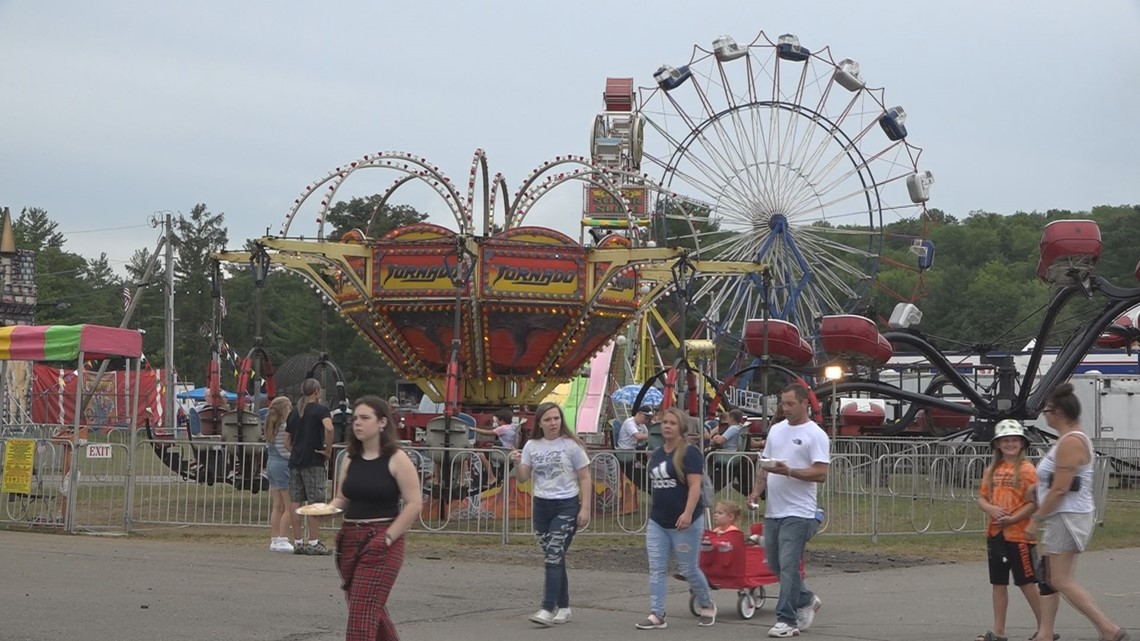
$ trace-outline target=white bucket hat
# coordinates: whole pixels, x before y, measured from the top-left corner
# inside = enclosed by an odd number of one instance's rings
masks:
[[[1019,421],[1012,419],[1005,419],[1000,421],[996,424],[993,437],[991,440],[991,445],[995,445],[997,440],[1004,437],[1013,436],[1021,437],[1028,444],[1029,440],[1025,433],[1024,429]]]

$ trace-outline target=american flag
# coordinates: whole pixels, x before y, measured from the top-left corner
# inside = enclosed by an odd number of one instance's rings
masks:
[[[122,290],[123,298],[123,308],[125,312],[128,309],[132,301],[132,297],[131,288],[128,286],[124,286]]]
[[[219,303],[220,315],[222,319],[226,318],[227,314],[227,307],[224,295],[219,297]]]

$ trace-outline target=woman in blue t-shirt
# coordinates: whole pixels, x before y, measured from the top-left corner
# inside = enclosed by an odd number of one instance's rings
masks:
[[[646,545],[649,566],[650,612],[646,619],[636,624],[637,629],[667,628],[665,611],[666,589],[666,569],[671,555],[676,559],[678,572],[686,578],[699,606],[699,626],[712,626],[715,622],[717,611],[710,594],[707,579],[699,567],[698,552],[704,528],[704,506],[700,498],[703,478],[703,458],[699,448],[686,442],[690,417],[677,408],[669,408],[664,415],[661,427],[663,445],[651,453],[648,466],[652,502],[646,536]]]

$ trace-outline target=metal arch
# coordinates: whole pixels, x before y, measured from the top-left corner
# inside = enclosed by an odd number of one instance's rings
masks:
[[[465,216],[464,201],[455,189],[450,178],[440,172],[436,166],[432,165],[424,158],[405,152],[378,152],[374,154],[367,154],[360,160],[350,162],[346,167],[337,167],[324,178],[309,185],[294,202],[282,225],[279,236],[283,237],[287,235],[293,220],[304,203],[317,192],[320,187],[330,182],[335,183],[326,191],[319,214],[318,240],[323,240],[324,236],[323,231],[325,219],[337,190],[357,170],[368,168],[381,169],[390,169],[411,175],[423,181],[447,203],[460,228],[468,232],[470,228]],[[422,175],[406,166],[408,163],[422,169]],[[403,183],[397,180],[398,184],[389,189],[390,192]],[[434,181],[428,180],[429,175]]]

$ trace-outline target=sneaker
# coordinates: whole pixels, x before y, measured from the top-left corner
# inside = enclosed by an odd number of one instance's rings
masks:
[[[699,620],[697,625],[707,627],[712,626],[715,624],[717,613],[717,608],[715,602],[708,608],[700,608],[698,611]]]
[[[301,542],[293,545],[293,553],[296,555],[309,555],[309,548],[308,544]]]
[[[808,630],[813,624],[815,615],[821,609],[822,602],[818,596],[814,595],[810,605],[797,609],[797,626],[799,630],[804,631]]]
[[[325,556],[334,554],[334,551],[325,547],[319,540],[317,543],[308,545],[306,554],[311,555]]]
[[[799,636],[800,632],[798,628],[781,621],[778,621],[767,633],[767,637],[778,638],[789,638]]]
[[[660,616],[653,613],[650,613],[645,620],[634,625],[638,629],[663,629],[667,627],[667,623],[664,615]]]
[[[540,609],[539,611],[529,617],[529,620],[539,625],[548,627],[554,624],[554,614],[548,610],[544,609]]]
[[[276,552],[291,553],[295,553],[294,546],[286,539],[280,538],[273,541],[270,546],[270,550]]]
[[[567,608],[558,608],[554,614],[552,621],[555,624],[565,624],[571,619],[571,610],[568,606]]]

